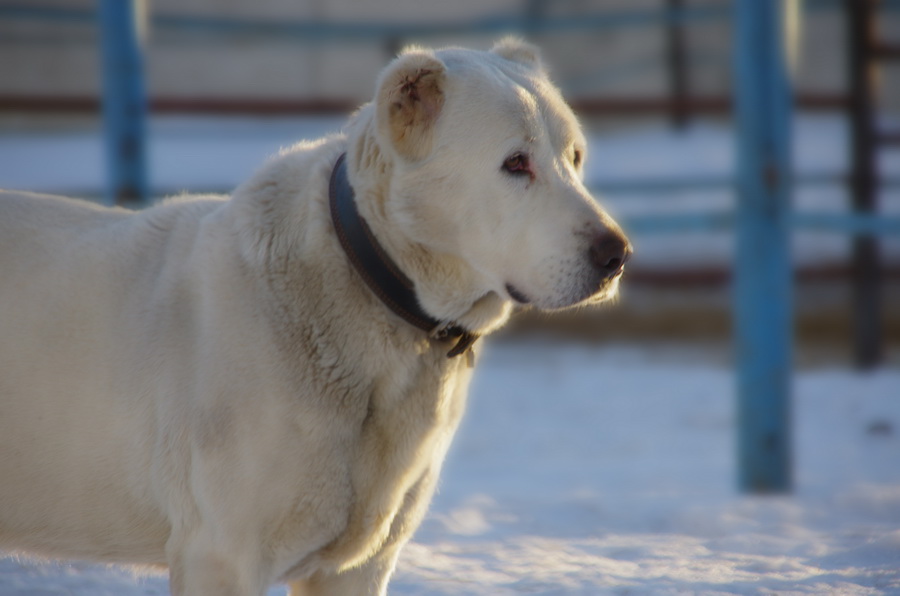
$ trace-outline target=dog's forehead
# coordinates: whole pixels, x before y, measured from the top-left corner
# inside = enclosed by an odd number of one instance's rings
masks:
[[[542,71],[508,60],[491,52],[481,52],[466,50],[449,50],[438,54],[440,59],[447,65],[449,77],[458,91],[457,101],[469,110],[475,104],[487,117],[513,120],[525,136],[535,138],[547,133],[555,143],[564,147],[574,144],[583,144],[583,138],[577,120],[557,89]]]

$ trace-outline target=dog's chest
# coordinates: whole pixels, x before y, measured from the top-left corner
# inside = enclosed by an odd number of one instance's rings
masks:
[[[329,566],[344,568],[363,563],[386,544],[400,544],[411,535],[427,509],[444,457],[464,411],[467,390],[471,372],[463,357],[450,362],[441,361],[437,365],[396,372],[402,376],[403,372],[413,373],[406,380],[388,378],[372,394],[353,447],[347,452],[349,481],[353,497],[348,501],[337,499],[334,503],[347,503],[340,514],[346,521],[342,531],[319,553],[317,559]]]

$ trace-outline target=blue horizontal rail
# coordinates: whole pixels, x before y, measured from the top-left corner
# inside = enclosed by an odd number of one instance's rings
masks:
[[[726,18],[731,14],[728,5],[689,8],[669,13],[653,9],[638,10],[543,18],[536,21],[526,15],[491,16],[468,21],[439,23],[429,22],[410,23],[382,22],[343,22],[309,21],[278,22],[270,21],[250,21],[242,19],[158,15],[152,19],[153,25],[174,30],[198,32],[272,35],[302,38],[307,41],[350,40],[368,40],[388,38],[427,37],[468,34],[495,34],[531,30],[550,32],[594,31],[608,29],[618,29],[676,22],[700,21]]]
[[[590,189],[597,193],[624,194],[640,194],[645,193],[660,196],[683,191],[714,190],[729,190],[734,188],[734,177],[727,175],[714,175],[704,176],[695,176],[659,177],[637,178],[601,179],[592,180],[587,183]]]
[[[5,4],[0,7],[0,19],[15,20],[31,20],[80,24],[95,25],[97,20],[97,11],[89,9],[57,7],[43,7],[32,4]]]
[[[795,211],[789,214],[787,221],[791,227],[798,230],[855,235],[874,235],[879,236],[900,235],[900,215],[886,215],[843,213],[828,213]],[[731,211],[712,212],[669,213],[661,215],[626,216],[617,218],[628,232],[636,234],[700,232],[714,232],[731,230],[735,224],[736,214]]]
[[[650,234],[696,232],[712,232],[732,229],[734,222],[733,212],[723,211],[719,212],[669,213],[662,215],[632,216],[618,216],[617,219],[629,234]]]
[[[900,216],[871,214],[795,212],[790,215],[789,223],[795,228],[807,230],[831,231],[854,235],[893,235],[900,234]]]
[[[564,32],[603,30],[729,18],[731,13],[729,5],[711,5],[685,8],[674,11],[661,11],[654,9],[642,9],[544,18],[535,20],[527,15],[500,15],[465,21],[440,23],[430,22],[397,23],[393,21],[345,22],[314,20],[269,20],[238,18],[157,14],[150,18],[152,27],[170,31],[233,35],[257,35],[271,37],[291,38],[305,42],[350,41],[368,41],[391,38],[429,37],[468,34],[498,34],[523,31]],[[54,20],[75,23],[92,23],[95,17],[94,10],[35,6],[30,4],[8,4],[0,7],[0,19]]]
[[[735,178],[729,175],[702,175],[698,176],[684,176],[639,178],[595,179],[588,183],[591,189],[598,193],[623,194],[637,194],[644,193],[662,196],[666,194],[685,191],[697,191],[733,189],[735,184]],[[835,172],[818,172],[820,173],[799,174],[794,176],[794,186],[837,185],[848,184],[849,175]],[[879,181],[880,188],[900,188],[900,176],[882,176]]]

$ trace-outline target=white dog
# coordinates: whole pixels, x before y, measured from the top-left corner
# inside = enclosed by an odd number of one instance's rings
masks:
[[[343,135],[299,145],[274,158],[230,197],[185,197],[136,213],[53,197],[15,193],[0,196],[0,548],[53,557],[168,566],[173,595],[262,595],[273,581],[291,582],[291,595],[383,595],[399,551],[425,514],[449,442],[463,413],[475,341],[505,323],[515,303],[553,309],[603,300],[613,295],[631,248],[618,226],[599,208],[580,181],[586,144],[573,115],[543,71],[535,49],[509,39],[489,51],[408,49],[383,72],[374,101],[358,111]]]

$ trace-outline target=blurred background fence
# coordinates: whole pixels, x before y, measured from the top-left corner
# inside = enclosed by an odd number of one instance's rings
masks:
[[[22,155],[21,146],[41,135],[100,130],[103,97],[147,108],[151,126],[143,128],[141,113],[106,114],[105,129],[135,136],[125,153],[140,154],[142,145],[172,132],[197,138],[215,127],[213,146],[247,143],[247,127],[228,128],[252,118],[257,130],[271,131],[282,123],[299,138],[310,130],[295,119],[341,117],[369,98],[378,72],[401,47],[411,43],[487,47],[502,34],[519,34],[541,45],[552,75],[590,131],[592,155],[586,180],[634,235],[637,253],[616,315],[575,313],[550,320],[525,314],[511,332],[547,332],[566,336],[671,339],[726,339],[732,330],[731,276],[734,262],[735,191],[741,169],[734,147],[735,36],[740,34],[735,1],[715,0],[477,0],[428,4],[413,0],[256,0],[154,0],[148,4],[110,0],[42,0],[26,2],[0,2],[0,141],[6,139],[9,155]],[[773,299],[792,302],[796,335],[806,347],[846,346],[859,366],[868,368],[895,356],[900,337],[900,202],[900,159],[896,147],[900,139],[900,0],[783,0],[796,8],[785,25],[793,88],[793,167],[787,172],[793,205],[785,216],[792,230],[794,294]],[[149,171],[120,164],[94,183],[58,181],[45,189],[101,197],[104,184],[121,200],[182,190],[228,192],[235,182],[226,172],[196,183],[174,182],[155,175],[152,158]],[[109,12],[132,7],[140,24],[133,38],[100,35],[125,32],[101,19],[131,19]],[[110,90],[108,73],[123,65],[130,61],[139,87]],[[0,170],[0,185],[7,187],[19,169],[11,158]],[[276,152],[284,137],[274,133],[265,153]],[[31,176],[38,191],[53,172]],[[216,152],[203,149],[205,158],[215,160]]]

